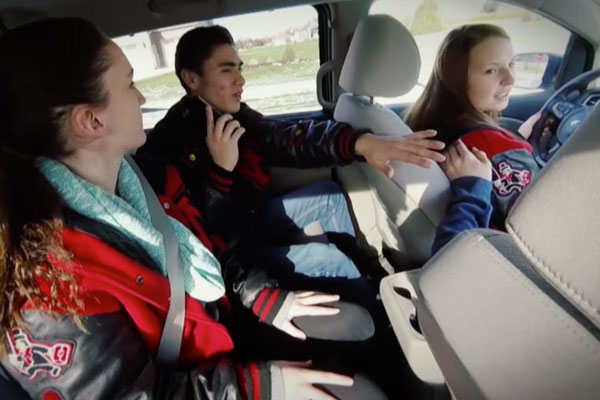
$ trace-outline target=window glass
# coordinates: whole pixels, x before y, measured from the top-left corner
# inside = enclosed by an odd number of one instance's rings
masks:
[[[409,29],[414,36],[421,54],[421,68],[418,83],[408,94],[394,98],[377,98],[378,103],[389,104],[416,101],[431,73],[436,54],[441,43],[448,32],[454,28],[465,24],[480,23],[488,23],[501,26],[510,36],[516,54],[525,54],[516,65],[516,81],[512,94],[532,93],[543,89],[534,88],[541,80],[544,64],[549,59],[542,54],[547,53],[563,56],[571,33],[566,29],[548,19],[519,7],[501,2],[488,0],[406,0],[402,1],[392,0],[375,0],[370,9],[370,14],[387,14],[393,16]]]
[[[256,110],[268,115],[309,111],[320,109],[316,94],[316,74],[320,64],[319,55],[318,18],[316,9],[310,5],[209,20],[163,28],[114,38],[127,56],[135,71],[136,85],[148,100],[143,107],[144,128],[151,128],[163,117],[169,107],[183,96],[184,92],[174,72],[174,54],[179,38],[187,31],[196,27],[218,24],[230,30],[243,63],[245,82],[243,101]]]

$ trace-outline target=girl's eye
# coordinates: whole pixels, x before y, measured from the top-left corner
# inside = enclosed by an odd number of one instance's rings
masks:
[[[487,74],[495,74],[497,71],[497,69],[489,69],[484,72]]]
[[[136,83],[132,81],[130,84],[130,88],[132,88],[132,89],[136,87],[135,84]]]

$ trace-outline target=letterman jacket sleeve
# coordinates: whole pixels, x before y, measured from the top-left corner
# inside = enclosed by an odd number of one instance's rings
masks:
[[[432,248],[432,254],[434,254],[454,237],[460,233],[468,230],[480,228],[488,228],[492,212],[491,199],[491,182],[487,180],[475,177],[465,177],[456,179],[451,182],[451,190],[452,194],[446,215],[442,220],[437,229],[436,234]]]
[[[275,166],[305,168],[326,167],[337,165],[345,165],[357,160],[362,161],[365,160],[354,152],[356,140],[367,131],[354,130],[350,125],[330,120],[318,122],[311,120],[296,122],[273,120],[266,117],[242,103],[242,109],[235,116],[246,129],[256,133],[262,155],[270,166]]]
[[[49,400],[93,399],[115,398],[132,400],[142,398],[174,400],[211,400],[215,399],[240,400],[259,399],[272,400],[272,393],[282,393],[282,383],[278,366],[270,363],[255,363],[237,364],[226,359],[205,363],[186,372],[163,369],[156,365],[128,316],[123,311],[87,316],[82,319],[87,332],[83,331],[75,325],[70,317],[60,316],[54,318],[43,312],[35,310],[24,311],[25,326],[10,329],[7,352],[0,360],[3,378],[22,398]]]

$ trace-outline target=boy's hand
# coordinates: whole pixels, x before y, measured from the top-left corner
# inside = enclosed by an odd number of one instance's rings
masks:
[[[294,362],[278,361],[276,363],[281,369],[286,400],[336,400],[337,398],[323,390],[318,388],[318,384],[326,384],[351,387],[355,382],[352,377],[330,372],[309,369],[311,362]]]
[[[212,107],[208,105],[206,106],[207,132],[206,140],[209,152],[215,164],[228,171],[233,171],[238,161],[239,155],[238,142],[245,130],[236,119],[235,121],[231,114],[224,114],[217,119],[215,124]]]
[[[279,329],[300,340],[306,340],[306,334],[292,323],[293,318],[301,316],[316,316],[335,315],[339,314],[340,309],[325,305],[328,303],[334,302],[339,300],[339,295],[329,294],[317,292],[299,291],[293,293],[294,299],[289,311],[286,320]]]
[[[356,154],[363,156],[369,164],[383,173],[389,178],[393,177],[394,171],[390,163],[393,161],[398,161],[410,163],[423,167],[428,168],[432,166],[434,162],[442,162],[446,158],[437,150],[441,150],[445,147],[443,142],[429,139],[435,136],[436,132],[432,130],[425,130],[402,137],[392,137],[378,136],[371,134],[364,134],[359,137],[355,144],[355,150]]]

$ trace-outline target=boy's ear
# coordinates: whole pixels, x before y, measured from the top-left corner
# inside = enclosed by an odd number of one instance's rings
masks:
[[[101,136],[102,136],[105,125],[102,119],[101,113],[99,113],[97,109],[88,105],[76,105],[72,110],[69,120],[71,131],[76,139],[86,141],[93,140]]]
[[[190,90],[194,92],[198,90],[201,84],[201,76],[196,72],[185,68],[181,70],[181,75],[182,79]]]

